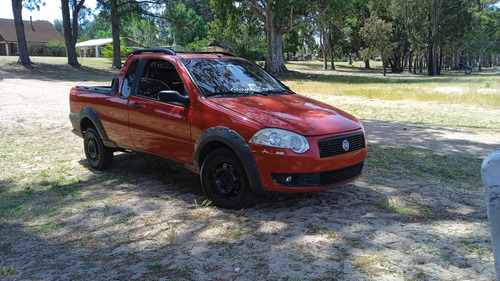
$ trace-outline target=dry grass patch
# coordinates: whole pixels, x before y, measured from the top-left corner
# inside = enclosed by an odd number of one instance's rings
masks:
[[[424,219],[432,218],[434,215],[431,210],[428,206],[415,206],[405,201],[401,198],[397,197],[386,197],[386,198],[375,200],[373,203],[374,205],[387,211],[391,213],[402,215],[409,215]]]
[[[351,262],[352,265],[357,268],[362,272],[370,276],[380,276],[386,273],[391,270],[387,267],[383,266],[388,259],[388,255],[384,253],[380,252],[376,252],[368,256],[355,256]]]

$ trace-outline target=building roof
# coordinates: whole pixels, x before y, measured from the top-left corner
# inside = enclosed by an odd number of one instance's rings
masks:
[[[77,43],[76,42],[76,47],[84,47],[99,46],[103,46],[107,44],[112,43],[112,38],[105,38],[103,39],[94,39]]]
[[[64,43],[64,38],[58,31],[50,22],[46,21],[23,21],[24,25],[26,39],[28,43],[44,43],[56,40]],[[14,20],[12,19],[0,19],[0,41],[13,42],[17,42],[17,38]]]
[[[103,46],[107,44],[112,44],[113,41],[112,38],[105,38],[103,39],[93,39],[86,41],[76,43],[75,47],[81,48],[82,47],[88,47]],[[122,38],[125,42],[125,46],[130,47],[142,47],[143,45],[135,41],[128,38]]]

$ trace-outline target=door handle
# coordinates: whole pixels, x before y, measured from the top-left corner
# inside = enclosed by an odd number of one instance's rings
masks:
[[[133,103],[131,103],[130,106],[136,109],[139,109],[143,107],[139,104],[140,103],[135,102]]]

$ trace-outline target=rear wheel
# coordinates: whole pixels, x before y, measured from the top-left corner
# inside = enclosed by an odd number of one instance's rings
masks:
[[[200,173],[202,188],[206,196],[217,206],[229,209],[240,209],[248,206],[254,201],[254,194],[251,192],[248,180],[244,167],[233,152],[225,148],[218,148],[207,155],[202,165]]]
[[[101,138],[94,128],[90,128],[85,131],[84,138],[84,149],[86,157],[88,162],[91,167],[97,170],[104,170],[108,168],[111,164],[113,159],[113,152],[109,147],[104,146],[103,142]]]

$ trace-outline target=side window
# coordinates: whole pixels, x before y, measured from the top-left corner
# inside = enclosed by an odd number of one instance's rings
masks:
[[[123,82],[121,94],[122,97],[126,98],[131,94],[134,80],[139,62],[139,60],[138,59],[134,59],[131,63],[128,69]]]
[[[174,65],[168,61],[160,59],[150,59],[146,64],[140,82],[138,94],[140,96],[157,99],[159,91],[168,90],[175,90],[184,96],[186,93],[182,81]]]

